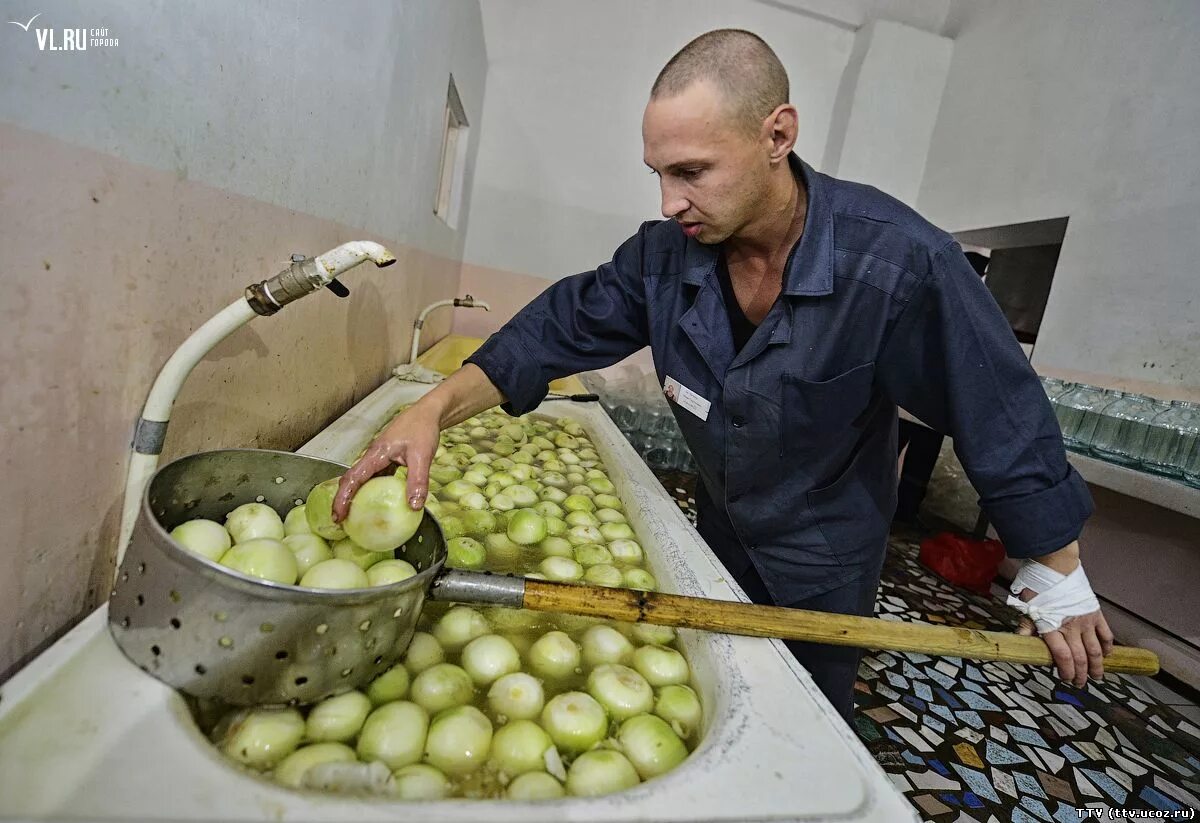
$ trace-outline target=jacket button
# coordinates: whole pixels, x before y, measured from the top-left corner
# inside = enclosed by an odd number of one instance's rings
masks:
[[[736,415],[731,418],[731,424],[736,428],[741,428],[745,423],[745,419],[741,416],[736,416]]]

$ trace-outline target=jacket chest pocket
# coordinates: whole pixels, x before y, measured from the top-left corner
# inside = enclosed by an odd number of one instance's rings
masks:
[[[786,457],[832,446],[831,438],[852,427],[856,420],[870,407],[873,390],[874,363],[867,362],[824,381],[811,381],[786,372],[782,376],[781,410],[782,414],[781,439],[781,455]]]

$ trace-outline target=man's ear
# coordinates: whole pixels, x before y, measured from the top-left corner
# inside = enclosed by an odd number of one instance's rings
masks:
[[[788,103],[778,106],[764,121],[764,128],[767,132],[766,137],[771,141],[771,153],[770,158],[772,162],[784,161],[792,151],[798,136],[798,112],[792,104]]]

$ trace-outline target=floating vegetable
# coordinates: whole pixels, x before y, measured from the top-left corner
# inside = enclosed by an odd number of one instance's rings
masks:
[[[215,521],[204,519],[195,519],[181,524],[171,531],[171,537],[190,551],[217,563],[231,547],[232,539],[225,527]]]

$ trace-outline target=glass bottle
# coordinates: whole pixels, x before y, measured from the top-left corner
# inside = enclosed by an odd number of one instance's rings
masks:
[[[1103,409],[1092,439],[1091,450],[1097,456],[1110,462],[1126,465],[1139,465],[1146,451],[1147,437],[1150,431],[1150,421],[1167,406],[1146,395],[1121,392],[1119,397]]]
[[[1053,404],[1057,398],[1061,396],[1071,389],[1075,384],[1063,381],[1057,378],[1041,376],[1040,379],[1044,390],[1049,400]]]
[[[1081,383],[1074,386],[1056,399],[1053,405],[1058,418],[1065,444],[1068,448],[1085,453],[1088,452],[1100,418],[1100,413],[1114,398],[1105,394],[1105,390],[1099,387]]]
[[[612,414],[612,418],[617,427],[628,437],[636,429],[637,415],[637,410],[634,398],[629,390],[622,390],[615,393]]]
[[[1200,489],[1200,436],[1193,441],[1189,454],[1184,458],[1183,465],[1183,477],[1185,481]]]
[[[1154,417],[1147,440],[1147,452],[1142,464],[1147,470],[1168,476],[1183,477],[1185,464],[1200,441],[1200,405],[1180,400],[1171,402],[1167,408]]]

